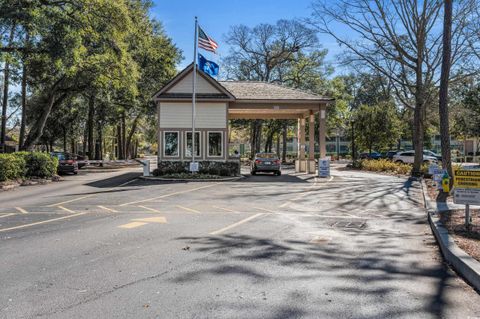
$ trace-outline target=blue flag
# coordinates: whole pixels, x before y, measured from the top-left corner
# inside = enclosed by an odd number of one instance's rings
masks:
[[[214,76],[218,75],[219,71],[219,65],[213,62],[206,59],[203,55],[199,54],[198,55],[198,63],[199,69],[213,77]]]

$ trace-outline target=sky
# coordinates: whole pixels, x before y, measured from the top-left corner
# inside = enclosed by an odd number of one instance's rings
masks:
[[[197,16],[202,29],[219,44],[218,55],[212,55],[201,49],[201,53],[208,59],[219,62],[220,58],[228,54],[229,49],[224,39],[225,35],[232,25],[242,24],[252,27],[261,23],[274,23],[278,20],[285,19],[305,18],[310,16],[310,10],[311,0],[154,0],[154,6],[150,14],[162,23],[168,36],[172,38],[173,42],[183,51],[184,59],[177,68],[182,69],[193,61],[194,31],[194,17]],[[328,48],[327,62],[334,63],[335,57],[341,50],[335,41],[326,35],[318,35],[323,48]]]

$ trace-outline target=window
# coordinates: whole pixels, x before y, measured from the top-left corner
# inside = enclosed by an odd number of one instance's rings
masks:
[[[208,156],[213,157],[221,157],[223,154],[223,133],[221,132],[208,132]]]
[[[186,132],[185,154],[186,157],[192,157],[192,132]],[[195,157],[200,157],[200,132],[195,132]]]
[[[164,135],[164,156],[174,157],[178,157],[179,155],[179,133],[177,132],[165,132]]]

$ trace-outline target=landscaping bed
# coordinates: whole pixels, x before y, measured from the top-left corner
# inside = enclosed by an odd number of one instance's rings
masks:
[[[0,154],[0,190],[4,191],[14,189],[20,186],[38,185],[60,180],[57,174],[58,160],[47,153],[35,152],[15,152],[17,153],[4,154]]]
[[[480,261],[480,210],[476,209],[471,209],[470,214],[472,218],[472,222],[470,230],[465,229],[465,210],[454,210],[439,212],[440,220],[449,233],[453,238],[456,244],[463,250],[478,261]]]

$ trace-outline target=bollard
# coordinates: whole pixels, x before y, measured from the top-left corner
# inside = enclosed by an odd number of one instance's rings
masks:
[[[444,174],[442,177],[442,186],[443,192],[448,193],[450,192],[450,178],[446,170]]]
[[[150,176],[150,160],[144,160],[142,161],[141,161],[143,165],[143,176],[146,177]]]

